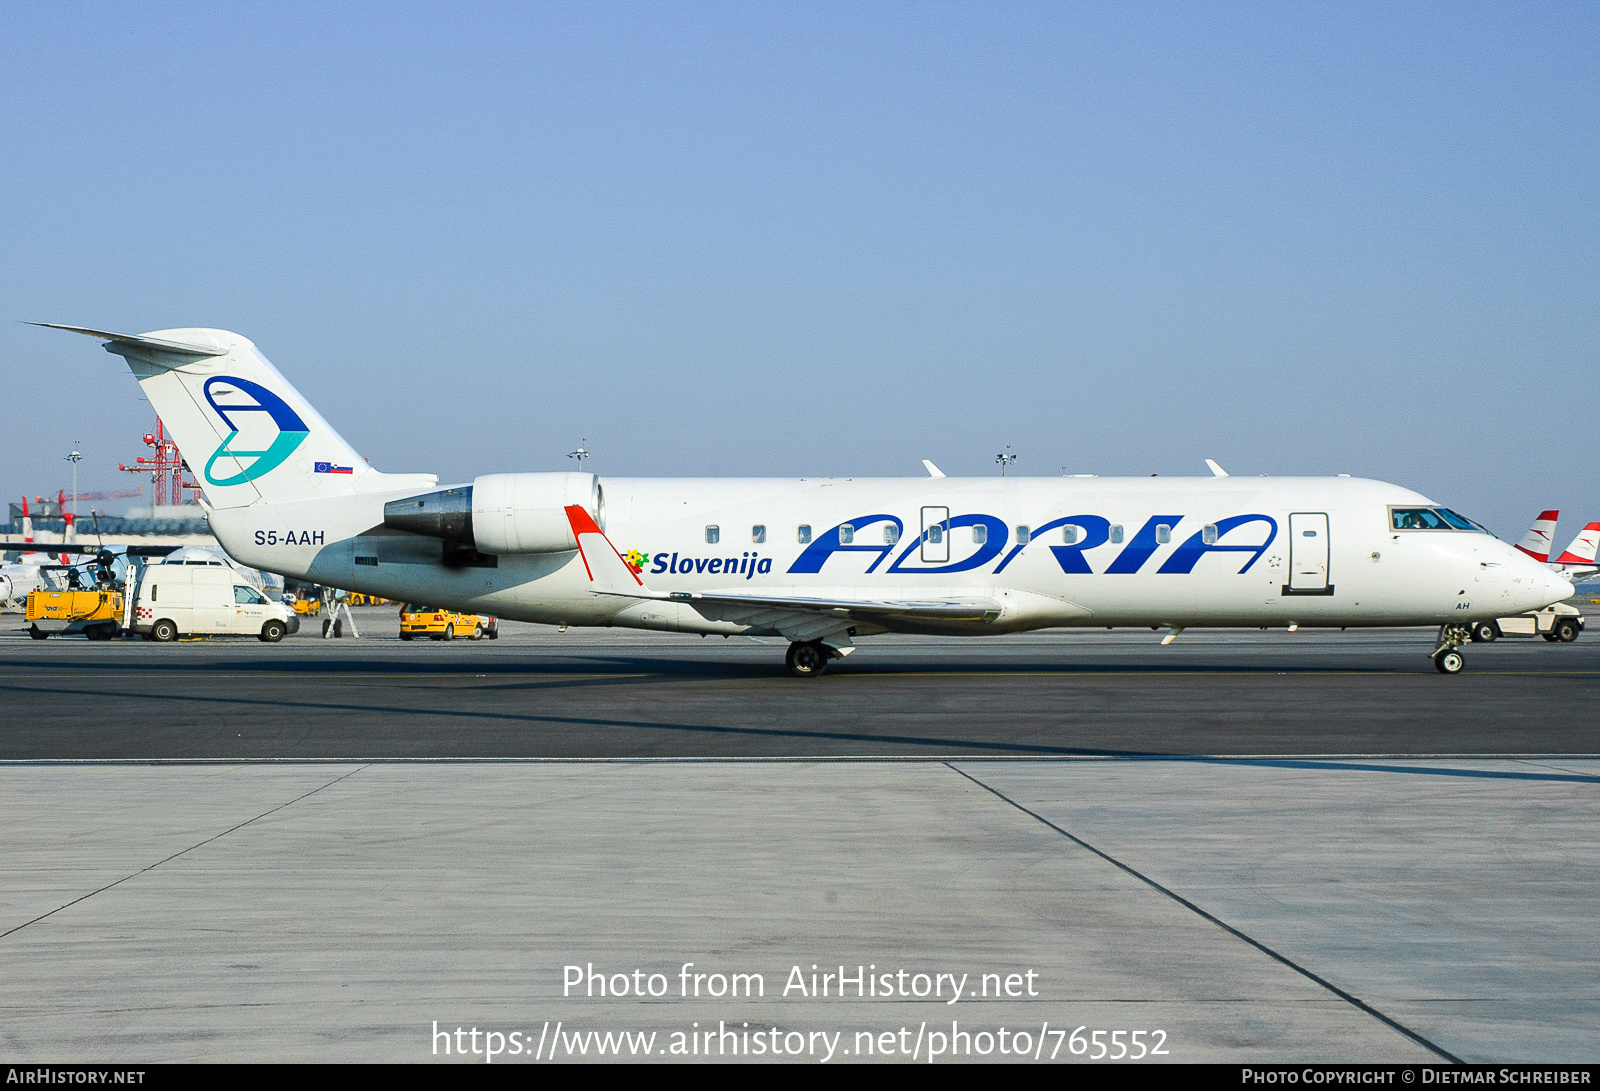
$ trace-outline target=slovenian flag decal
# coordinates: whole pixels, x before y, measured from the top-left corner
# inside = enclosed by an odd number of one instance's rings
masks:
[[[314,465],[314,472],[319,473],[342,474],[353,474],[353,468],[346,466],[338,466],[328,462],[316,462]]]

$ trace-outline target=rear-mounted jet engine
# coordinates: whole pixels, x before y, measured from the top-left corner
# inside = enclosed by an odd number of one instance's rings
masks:
[[[603,489],[597,475],[582,473],[526,473],[481,475],[471,485],[454,487],[385,504],[384,526],[443,540],[443,562],[450,567],[494,567],[499,555],[566,552],[578,548],[565,509],[572,504],[583,507],[603,529],[605,522]]]

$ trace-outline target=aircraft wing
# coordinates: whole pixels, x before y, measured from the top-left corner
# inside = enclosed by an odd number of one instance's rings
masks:
[[[625,561],[585,510],[575,505],[566,509],[593,593],[642,600],[686,602],[707,618],[776,631],[792,641],[818,640],[846,649],[849,644],[848,629],[855,623],[871,623],[893,627],[893,623],[980,622],[996,620],[1003,609],[1000,603],[988,597],[870,598],[813,596],[804,594],[745,593],[736,591],[672,592],[651,590]]]
[[[801,595],[746,594],[714,591],[710,592],[660,592],[661,598],[692,603],[700,612],[735,620],[728,613],[790,612],[795,611],[861,621],[904,620],[989,622],[998,617],[1003,607],[996,600],[982,597],[912,599],[830,598]]]

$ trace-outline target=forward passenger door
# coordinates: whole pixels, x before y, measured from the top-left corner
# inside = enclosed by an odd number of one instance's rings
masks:
[[[1324,513],[1291,513],[1289,517],[1290,549],[1290,569],[1288,590],[1292,593],[1327,593],[1331,591],[1329,580],[1330,549],[1328,516]]]

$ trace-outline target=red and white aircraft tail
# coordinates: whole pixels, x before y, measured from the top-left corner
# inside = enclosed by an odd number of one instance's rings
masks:
[[[1554,533],[1559,514],[1559,510],[1548,510],[1541,512],[1522,540],[1516,545],[1517,549],[1541,562],[1547,563],[1554,548]]]
[[[1552,562],[1570,579],[1574,575],[1594,574],[1600,571],[1600,563],[1597,563],[1597,550],[1600,550],[1600,522],[1589,522],[1566,549]]]

